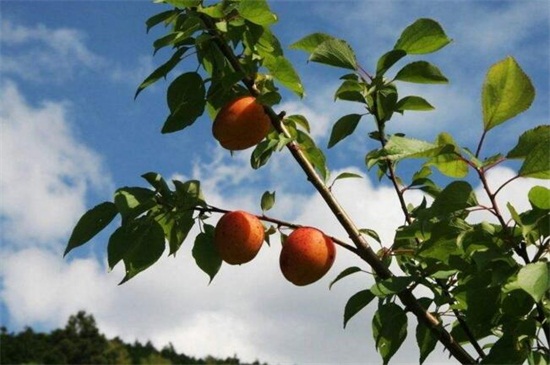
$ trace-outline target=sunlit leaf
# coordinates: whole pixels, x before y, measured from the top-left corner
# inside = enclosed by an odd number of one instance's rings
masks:
[[[408,54],[402,49],[395,49],[386,53],[380,57],[377,63],[376,76],[380,77],[384,75],[386,71],[392,67],[396,63]]]
[[[357,60],[354,52],[348,43],[343,40],[337,39],[329,39],[320,44],[311,54],[309,60],[311,61],[342,68],[356,70],[357,68]]]
[[[484,129],[487,131],[500,124],[508,120],[529,108],[535,97],[535,90],[529,78],[517,63],[515,59],[510,56],[490,67],[485,79],[482,90],[482,104]]]
[[[425,54],[434,52],[442,48],[452,41],[448,38],[440,24],[431,19],[423,18],[417,20],[406,28],[402,33],[394,48],[396,50],[403,50],[410,54]]]
[[[290,49],[295,49],[304,51],[308,53],[314,52],[317,47],[324,42],[328,40],[335,39],[335,38],[327,34],[321,33],[313,33],[301,39],[294,43],[289,46]]]
[[[271,209],[274,206],[275,202],[275,197],[276,193],[274,190],[273,192],[265,191],[262,196],[261,199],[261,208],[264,212]]]
[[[525,158],[538,144],[543,143],[550,145],[550,125],[541,125],[536,127],[525,132],[519,137],[518,142],[514,148],[505,156],[510,159],[519,158],[517,159]]]
[[[265,66],[268,69],[272,76],[284,86],[295,93],[300,97],[304,97],[304,88],[299,76],[295,70],[291,62],[286,58],[282,56],[279,56],[268,59],[266,59]]]
[[[238,4],[237,8],[241,16],[245,19],[253,23],[263,26],[267,26],[272,24],[277,21],[277,16],[273,13],[272,13],[266,0],[241,0]]]
[[[395,107],[396,110],[401,111],[409,110],[418,111],[427,111],[435,109],[431,104],[421,97],[415,96],[406,96],[398,101]]]
[[[529,190],[528,197],[530,202],[533,206],[537,208],[546,210],[550,210],[550,189],[543,186],[535,186]]]
[[[331,148],[346,137],[352,134],[356,128],[362,116],[363,115],[357,114],[350,114],[340,118],[333,126],[332,130],[328,144],[328,148]]]

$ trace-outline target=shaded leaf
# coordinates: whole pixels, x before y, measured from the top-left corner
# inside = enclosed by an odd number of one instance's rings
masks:
[[[395,109],[399,111],[411,110],[416,111],[427,111],[435,109],[431,104],[424,99],[420,97],[416,96],[406,96],[397,102]]]
[[[152,190],[140,187],[124,187],[117,190],[114,195],[114,202],[121,215],[123,222],[129,219],[135,218],[152,208],[156,203],[154,199],[156,193]]]
[[[346,277],[357,272],[363,271],[358,267],[354,266],[355,267],[349,267],[342,271],[329,285],[329,290],[331,289],[334,284],[345,277]]]
[[[344,321],[343,323],[344,329],[351,318],[352,318],[359,312],[369,304],[375,297],[367,288],[367,290],[363,290],[356,293],[351,297],[349,299],[346,304],[344,312]]]
[[[381,355],[383,360],[383,364],[387,364],[391,358],[397,351],[406,338],[407,332],[407,317],[403,309],[399,306],[393,303],[387,303],[380,306],[374,316],[372,323],[373,335],[376,345],[377,350]]]
[[[344,80],[344,81],[335,93],[335,100],[339,99],[342,100],[358,102],[362,103],[366,103],[366,99],[363,95],[363,85],[356,80]]]
[[[549,263],[545,262],[537,262],[528,264],[521,268],[515,280],[507,284],[504,289],[505,292],[517,289],[520,289],[528,293],[536,302],[540,302],[545,295],[548,296],[548,292],[550,289],[550,274]]]
[[[346,137],[352,134],[356,128],[362,116],[363,115],[357,114],[350,114],[340,118],[333,126],[330,138],[328,144],[328,148],[331,148]]]
[[[421,364],[425,361],[427,357],[434,349],[437,343],[437,338],[433,334],[429,328],[420,321],[418,321],[416,328],[416,339],[419,349],[420,353],[419,364]]]
[[[361,228],[363,229],[359,229],[359,232],[363,234],[365,234],[370,237],[377,241],[379,243],[381,243],[381,240],[377,232],[371,229],[365,228]]]
[[[274,205],[276,192],[274,190],[273,192],[265,191],[262,196],[261,199],[261,208],[264,212],[271,209]]]
[[[437,67],[425,61],[417,61],[406,65],[396,74],[395,79],[396,80],[415,83],[430,84],[439,84],[448,83],[448,80],[441,72]]]
[[[208,275],[210,279],[209,283],[211,283],[213,279],[220,269],[222,264],[222,260],[214,244],[214,226],[204,224],[205,231],[197,235],[194,246],[192,250],[192,254],[199,268]]]
[[[417,20],[403,31],[399,39],[396,43],[394,47],[395,50],[403,50],[410,54],[425,54],[434,52],[442,48],[452,41],[448,38],[440,24],[431,19],[423,18]]]
[[[376,76],[379,77],[383,76],[387,70],[391,68],[394,64],[406,56],[407,52],[401,49],[395,49],[386,53],[380,57],[377,63]]]
[[[338,180],[352,178],[362,178],[362,176],[358,174],[348,172],[344,172],[337,175],[337,176],[333,181],[333,183],[337,181]]]
[[[175,16],[180,12],[174,9],[173,10],[169,10],[161,12],[152,16],[146,20],[147,32],[153,27],[161,23],[166,21],[171,18]]]
[[[526,110],[529,108],[535,96],[535,90],[529,78],[520,67],[514,58],[508,57],[490,67],[485,79],[482,90],[482,105],[484,130],[487,131]]]
[[[407,288],[415,280],[411,277],[407,277],[404,276],[400,277],[392,277],[375,283],[370,289],[371,293],[379,297],[385,297],[390,295],[397,294],[401,292]]]
[[[196,119],[203,114],[206,102],[205,97],[206,92],[202,78],[197,72],[189,72],[181,75],[174,80],[167,89],[167,101],[171,113],[164,124],[162,129],[162,133],[171,133],[182,129],[193,124]]]
[[[118,211],[114,203],[110,202],[104,202],[87,211],[79,220],[73,230],[64,253],[64,257],[73,249],[86,243],[107,226],[114,218],[117,215]]]
[[[446,215],[472,207],[477,206],[477,200],[472,187],[467,181],[453,181],[436,197],[430,209],[435,215]]]

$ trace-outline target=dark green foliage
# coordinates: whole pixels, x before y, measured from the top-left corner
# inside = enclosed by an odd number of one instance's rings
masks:
[[[70,317],[64,329],[56,329],[49,333],[37,333],[28,327],[18,333],[9,333],[5,327],[0,328],[0,364],[27,364],[31,363],[48,364],[97,364],[108,365],[137,364],[175,364],[246,365],[235,355],[222,360],[208,355],[203,359],[188,356],[177,352],[171,342],[159,351],[149,340],[144,344],[137,341],[131,344],[123,341],[119,338],[108,339],[98,330],[94,317],[82,311]],[[261,365],[256,360],[252,365]]]

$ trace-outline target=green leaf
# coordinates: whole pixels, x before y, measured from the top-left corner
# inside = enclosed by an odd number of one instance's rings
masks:
[[[523,364],[527,357],[530,351],[528,347],[520,345],[515,337],[515,336],[505,334],[503,337],[499,338],[493,346],[487,356],[482,359],[481,364],[485,364],[492,365],[497,364],[501,365],[508,364]]]
[[[434,52],[442,48],[452,41],[448,38],[440,24],[431,19],[423,18],[417,20],[406,28],[402,33],[394,48],[396,50],[403,50],[410,54],[426,54]]]
[[[432,157],[437,155],[446,147],[420,140],[393,135],[390,138],[384,150],[388,157],[393,160],[399,160],[405,158],[419,158]]]
[[[166,212],[155,217],[156,221],[160,224],[164,231],[165,236],[168,240],[170,250],[169,255],[175,255],[183,243],[190,231],[194,227],[195,220],[193,217],[192,211],[182,215],[172,212]]]
[[[528,365],[548,365],[550,360],[548,357],[548,355],[547,351],[541,350],[537,350],[539,351],[531,351],[528,356]]]
[[[435,215],[446,215],[472,207],[476,206],[478,203],[474,192],[471,185],[465,181],[454,181],[449,184],[435,199],[430,209]]]
[[[151,73],[139,86],[134,96],[134,100],[140,94],[142,90],[151,85],[157,81],[161,78],[165,78],[170,71],[181,61],[184,54],[189,48],[183,47],[176,51],[168,61],[160,66]]]
[[[121,215],[123,222],[129,219],[133,219],[157,205],[154,199],[155,195],[155,191],[149,189],[138,187],[124,187],[117,190],[114,195],[114,202]]]
[[[398,294],[407,288],[415,280],[411,277],[404,277],[392,277],[375,283],[370,289],[371,293],[376,296],[384,298],[390,295]]]
[[[174,10],[169,10],[156,14],[152,16],[146,20],[147,32],[149,32],[151,28],[163,22],[164,22],[180,13],[178,12],[180,11],[172,9]]]
[[[379,243],[381,243],[381,240],[377,232],[372,229],[364,228],[360,229],[359,228],[359,232],[368,236],[372,238]]]
[[[515,59],[510,56],[490,67],[485,79],[482,90],[482,105],[484,130],[487,131],[528,109],[533,101],[535,96],[535,90],[529,78],[517,63]]]
[[[544,142],[536,144],[526,157],[519,171],[519,175],[523,177],[527,177],[543,179],[550,179],[550,162],[549,145]]]
[[[357,272],[363,271],[358,267],[354,266],[355,267],[349,267],[342,271],[329,285],[329,291],[335,283],[348,276]]]
[[[304,51],[308,53],[313,53],[318,46],[324,42],[328,40],[335,39],[335,38],[327,34],[321,33],[313,33],[301,39],[294,43],[289,46],[290,49],[295,49]]]
[[[333,181],[333,184],[338,180],[352,178],[362,178],[362,176],[358,174],[347,172],[342,172],[344,173],[340,173]]]
[[[448,80],[441,72],[437,67],[425,61],[417,61],[406,65],[396,74],[395,79],[400,81],[416,83],[427,84],[441,84],[448,83]]]
[[[431,104],[424,99],[420,97],[416,96],[406,96],[397,102],[395,109],[398,111],[412,110],[415,111],[427,111],[435,109]]]
[[[123,252],[122,257],[125,267],[126,274],[120,284],[124,283],[152,265],[161,257],[165,249],[165,243],[164,232],[162,228],[156,221],[143,219],[137,224],[133,225],[131,229],[126,231],[124,237],[120,237],[119,246],[126,245],[127,247]]]
[[[420,352],[419,364],[421,364],[425,361],[428,356],[434,349],[437,343],[437,338],[433,334],[429,328],[421,322],[419,320],[416,327],[416,339]]]
[[[276,192],[274,190],[272,193],[268,191],[265,191],[262,196],[261,199],[261,208],[263,212],[264,212],[271,209],[274,205]]]
[[[206,206],[205,200],[200,185],[200,181],[196,180],[191,180],[183,182],[176,180],[172,180],[173,183],[176,189],[177,203],[178,207],[183,210],[187,210],[199,206]]]
[[[169,196],[171,193],[171,191],[163,177],[159,174],[155,172],[149,172],[142,175],[140,176],[143,178],[157,191],[161,193],[161,194],[165,196]]]
[[[224,8],[226,5],[222,3],[218,3],[211,6],[201,7],[196,10],[200,13],[202,13],[207,15],[210,17],[217,19],[223,18],[225,16],[224,12]]]
[[[388,69],[389,69],[396,63],[408,54],[403,50],[399,49],[395,49],[386,53],[380,57],[377,63],[376,76],[379,77],[383,76]]]
[[[169,4],[175,7],[182,8],[186,8],[199,6],[201,4],[202,0],[155,0],[155,2],[160,2]]]
[[[240,15],[245,19],[255,24],[263,26],[269,26],[277,21],[277,16],[273,13],[271,11],[266,0],[242,0],[238,5],[237,9]]]
[[[117,215],[118,211],[115,204],[111,202],[104,202],[87,211],[79,220],[73,230],[64,253],[64,257],[73,249],[86,243],[107,226],[114,218]]]
[[[381,355],[383,360],[383,364],[387,364],[391,358],[397,351],[407,336],[407,317],[403,309],[399,306],[393,303],[387,303],[379,307],[373,318],[372,324],[373,334],[377,349]]]
[[[214,226],[204,224],[205,231],[197,235],[194,246],[192,250],[192,254],[199,268],[208,275],[210,279],[209,283],[211,283],[213,279],[221,267],[222,260],[214,244]]]
[[[508,153],[506,157],[512,159],[516,158],[521,159],[525,158],[538,144],[543,143],[550,145],[550,125],[541,125],[536,127],[525,132],[519,137],[518,142],[514,148]]]
[[[550,189],[542,186],[535,186],[529,191],[528,196],[529,200],[533,207],[545,210],[550,210]]]
[[[197,72],[189,72],[181,75],[174,80],[167,89],[167,101],[171,114],[167,119],[162,129],[162,133],[171,133],[185,128],[193,124],[196,119],[203,114],[206,102],[205,97],[206,92],[202,78]]]
[[[450,153],[448,154],[441,154],[433,157],[427,164],[435,167],[442,173],[447,176],[455,178],[462,178],[466,177],[469,171],[469,166],[467,162],[462,159],[454,153]]]
[[[298,126],[302,127],[307,133],[310,133],[310,127],[309,123],[306,118],[302,115],[289,115],[291,116],[286,116],[284,119],[285,122],[290,122],[294,123]]]
[[[277,57],[267,58],[264,66],[268,69],[272,76],[284,86],[296,94],[301,98],[304,96],[304,88],[299,76],[295,70],[292,64],[288,59],[283,56],[279,56]]]
[[[328,145],[328,148],[331,148],[346,137],[352,134],[356,128],[362,116],[361,114],[350,114],[340,118],[333,126],[331,134]]]
[[[356,80],[344,80],[341,85],[335,93],[334,99],[337,100],[337,99],[349,101],[358,102],[365,104],[366,100],[363,94],[364,87],[361,83]]]
[[[350,297],[346,304],[344,312],[344,319],[343,324],[344,328],[345,328],[350,319],[353,317],[370,303],[375,297],[368,289],[367,290],[363,290],[356,293]]]
[[[550,274],[549,263],[545,262],[537,262],[528,264],[521,268],[515,280],[505,286],[504,291],[506,292],[517,289],[521,289],[529,294],[536,302],[540,302],[545,296],[548,296],[548,292],[550,289]]]
[[[357,62],[355,54],[353,50],[348,43],[343,40],[337,39],[329,39],[318,45],[308,59],[311,61],[326,64],[331,66],[354,70],[357,70]]]

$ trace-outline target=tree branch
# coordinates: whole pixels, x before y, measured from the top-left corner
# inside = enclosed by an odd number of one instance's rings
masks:
[[[345,211],[325,184],[296,142],[292,140],[286,145],[291,154],[305,173],[308,179],[321,196],[357,248],[357,254],[368,263],[380,278],[384,279],[392,277],[393,273],[385,266],[373,250]],[[408,310],[412,312],[420,321],[424,323],[457,360],[464,364],[471,364],[476,362],[461,345],[444,329],[439,320],[421,306],[409,289],[398,294],[400,299]],[[210,31],[214,42],[236,71],[244,72],[232,49],[227,44],[220,33],[216,30],[215,25],[211,18],[203,14],[198,14]],[[276,131],[288,138],[292,138],[279,117],[271,107],[265,106],[265,111],[269,116]],[[253,96],[260,96],[251,77],[244,77],[243,82]]]

